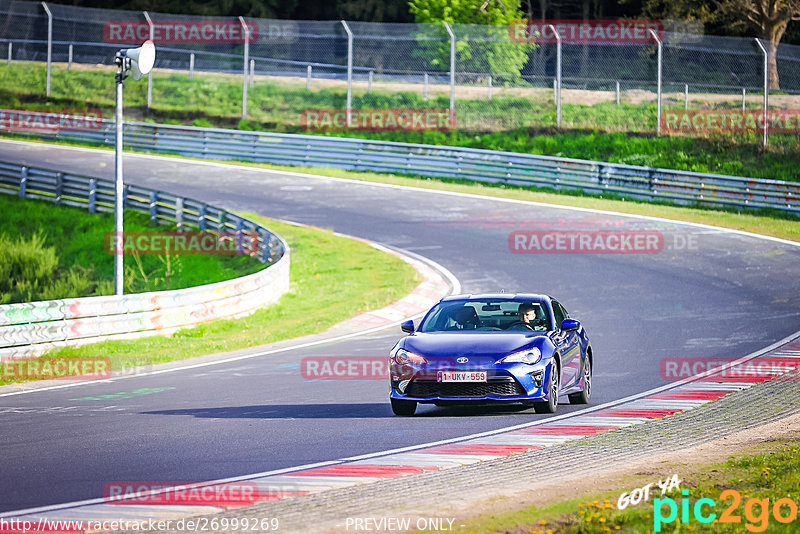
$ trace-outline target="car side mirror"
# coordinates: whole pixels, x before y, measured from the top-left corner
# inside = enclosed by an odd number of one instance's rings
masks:
[[[408,320],[401,323],[401,330],[406,333],[412,333],[415,331],[415,327],[413,322],[412,320]]]
[[[581,325],[579,321],[575,319],[567,318],[562,321],[561,325],[561,329],[566,332],[578,330]]]

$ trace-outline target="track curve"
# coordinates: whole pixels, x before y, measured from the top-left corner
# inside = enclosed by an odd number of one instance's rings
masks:
[[[445,266],[459,278],[465,292],[530,290],[555,295],[586,325],[596,354],[594,403],[611,401],[661,385],[659,366],[664,357],[735,358],[759,349],[797,330],[800,323],[800,247],[706,228],[596,212],[326,178],[148,156],[125,155],[125,181],[155,187],[241,210],[320,226],[422,254]],[[132,378],[122,383],[102,383],[0,398],[1,447],[5,460],[0,467],[0,512],[102,496],[104,484],[114,481],[195,481],[226,478],[418,444],[500,428],[542,417],[533,413],[499,409],[476,412],[426,407],[413,419],[393,418],[387,400],[387,384],[380,382],[304,382],[298,370],[301,358],[314,355],[384,355],[402,334],[394,330],[373,333],[360,339],[203,368]],[[512,254],[507,239],[512,230],[560,229],[659,230],[666,246],[658,255]],[[0,140],[0,159],[109,178],[113,178],[113,153]],[[146,388],[147,394],[119,395]],[[562,405],[561,413],[580,408]],[[679,248],[692,240],[695,248]]]

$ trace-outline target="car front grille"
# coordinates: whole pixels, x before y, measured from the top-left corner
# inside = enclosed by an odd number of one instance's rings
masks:
[[[499,396],[525,396],[527,391],[514,379],[507,380],[497,380],[486,382],[473,383],[469,382],[448,382],[442,383],[434,381],[412,381],[406,390],[405,395],[412,397],[432,397],[436,396],[445,398],[474,397],[485,397],[490,395]]]

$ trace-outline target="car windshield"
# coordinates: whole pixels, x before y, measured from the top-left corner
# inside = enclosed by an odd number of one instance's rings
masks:
[[[478,299],[474,300],[458,300],[439,302],[424,319],[418,328],[418,332],[465,331],[546,331],[550,329],[551,321],[545,304],[539,301],[502,299]],[[527,321],[520,321],[520,311],[522,311]]]

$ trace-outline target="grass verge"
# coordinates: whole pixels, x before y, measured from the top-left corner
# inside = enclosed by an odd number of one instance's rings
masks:
[[[291,290],[275,304],[259,310],[244,318],[215,321],[180,331],[171,337],[156,336],[133,340],[106,341],[81,347],[69,347],[53,351],[39,358],[40,362],[86,357],[110,358],[114,370],[166,362],[264,344],[323,331],[336,323],[365,311],[381,308],[408,294],[421,280],[413,267],[395,256],[381,252],[365,243],[334,235],[332,231],[299,227],[248,213],[244,215],[268,227],[286,239],[292,249]],[[14,380],[0,380],[0,384],[9,384]]]
[[[617,501],[622,494],[655,481],[650,478],[640,478],[615,491],[594,494],[541,507],[534,506],[506,513],[480,516],[460,522],[465,526],[453,530],[456,534],[500,532],[518,532],[534,534],[585,534],[660,532],[666,533],[685,532],[739,533],[744,532],[779,532],[796,533],[800,524],[797,509],[800,504],[800,473],[798,457],[800,442],[779,440],[766,443],[758,450],[748,454],[735,456],[722,463],[697,465],[693,471],[681,473],[681,490],[688,490],[687,495],[675,489],[662,496],[659,488],[653,483],[649,501],[617,510]],[[714,513],[716,519],[707,523],[700,522],[694,514],[696,503],[703,498],[713,500],[715,507],[706,500],[699,510],[705,518]],[[675,502],[676,516],[671,519],[669,498]],[[775,519],[775,503],[779,512],[784,522]],[[729,511],[732,523],[722,513]],[[684,505],[689,515],[683,517]]]
[[[114,291],[114,256],[104,249],[105,234],[114,232],[114,215],[106,213],[90,214],[86,209],[70,206],[56,206],[51,202],[0,194],[0,243],[9,244],[0,250],[0,304],[89,296],[112,295]],[[248,255],[125,255],[125,291],[129,293],[178,289],[227,280],[255,272],[263,268],[261,264]],[[176,230],[174,225],[149,226],[149,215],[126,210],[124,223],[126,232],[163,232]]]
[[[500,150],[605,161],[664,168],[794,181],[800,179],[796,163],[800,148],[796,134],[774,134],[766,151],[762,149],[760,133],[656,136],[656,104],[652,102],[599,102],[592,105],[564,102],[562,128],[556,129],[552,91],[528,88],[520,91],[542,91],[535,94],[502,94],[489,100],[484,97],[459,97],[455,103],[458,129],[449,132],[419,131],[371,133],[311,131],[307,133]],[[328,86],[319,80],[310,92],[303,85],[272,77],[261,77],[249,91],[248,120],[241,120],[241,77],[223,74],[196,73],[192,82],[185,73],[163,71],[154,73],[153,108],[147,108],[147,84],[141,83],[126,84],[126,112],[130,118],[165,123],[297,133],[303,133],[302,116],[307,109],[343,109],[346,101],[346,85]],[[113,117],[114,96],[113,85],[107,82],[114,68],[79,66],[69,72],[63,65],[53,65],[50,97],[44,97],[45,73],[44,64],[23,62],[0,66],[0,108],[84,109],[99,108],[105,117]],[[383,88],[378,83],[375,91],[354,90],[352,109],[404,108],[409,109],[449,109],[449,96],[437,94],[426,100],[415,85]],[[698,102],[693,108],[731,109],[742,105],[732,94],[730,101]]]

